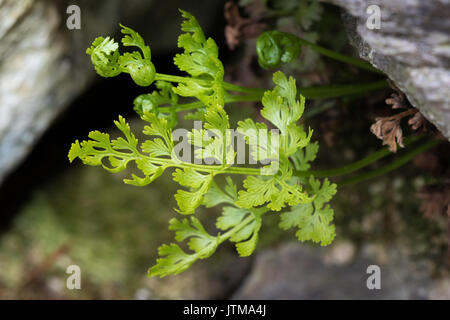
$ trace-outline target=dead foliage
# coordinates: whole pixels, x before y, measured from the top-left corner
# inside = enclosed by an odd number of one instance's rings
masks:
[[[414,131],[418,131],[423,132],[427,130],[428,122],[418,110],[413,108],[408,102],[404,94],[391,82],[390,83],[391,87],[395,92],[391,94],[390,98],[385,100],[386,104],[391,105],[392,110],[399,109],[406,109],[406,111],[387,117],[379,117],[375,119],[375,123],[371,125],[370,130],[377,138],[383,141],[383,145],[387,145],[392,153],[396,153],[397,149],[397,146],[404,147],[403,142],[403,131],[401,127],[401,120],[406,117],[412,116],[408,121],[408,123]]]

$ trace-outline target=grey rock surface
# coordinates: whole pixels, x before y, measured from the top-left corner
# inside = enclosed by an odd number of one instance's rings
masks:
[[[29,152],[36,141],[55,118],[92,80],[95,74],[89,70],[89,59],[85,59],[82,54],[89,43],[95,36],[94,31],[101,33],[110,32],[116,28],[115,23],[119,1],[97,1],[93,5],[84,0],[77,3],[81,7],[82,29],[69,31],[66,27],[66,5],[60,1],[10,0],[1,0],[0,5],[0,183],[5,177]]]
[[[181,19],[177,7],[189,10],[196,7],[195,14],[206,29],[214,22],[215,16],[210,13],[221,6],[220,2],[209,2],[202,0],[205,5],[201,6],[196,2],[187,3],[180,0],[168,2],[133,0],[126,1],[114,0],[91,1],[87,0],[70,1],[52,0],[0,0],[0,185],[10,171],[20,163],[53,120],[98,77],[91,66],[89,57],[85,53],[86,49],[97,35],[117,35],[120,22],[139,31],[151,44],[153,55],[164,52],[174,52]],[[81,10],[81,30],[69,30],[66,26],[66,20],[69,16],[66,12],[68,5],[77,4]]]
[[[450,140],[450,9],[450,0],[419,1],[415,0],[322,0],[341,7],[345,9],[344,19],[351,42],[357,49],[361,57],[369,61],[373,65],[386,73],[407,96],[411,103]],[[379,5],[381,16],[380,29],[369,29],[366,24],[371,13],[367,13],[368,5]]]
[[[233,295],[232,299],[450,299],[450,279],[433,279],[432,274],[432,264],[428,261],[413,261],[406,255],[402,254],[402,249],[394,246],[387,248],[374,245],[367,245],[357,252],[351,243],[335,244],[326,248],[308,247],[298,243],[285,243],[274,249],[268,249],[259,253],[248,276],[242,285]],[[372,273],[368,274],[366,268],[371,265],[378,265],[380,269],[381,289],[368,290],[367,279]]]

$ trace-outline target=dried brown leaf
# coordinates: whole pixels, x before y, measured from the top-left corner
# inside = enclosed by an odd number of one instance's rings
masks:
[[[393,81],[389,80],[389,83],[390,87],[396,92],[391,94],[391,97],[385,100],[386,104],[391,105],[393,110],[394,109],[409,108],[409,105],[407,100],[403,92],[397,87]]]
[[[394,109],[408,108],[405,97],[403,93],[399,94],[395,93],[392,93],[390,98],[388,98],[385,100],[386,104],[391,105],[393,110]]]
[[[403,133],[400,125],[402,117],[403,118],[419,112],[415,109],[409,109],[405,111],[392,116],[386,117],[380,117],[375,119],[376,121],[370,128],[371,132],[383,141],[383,145],[388,145],[391,152],[395,153],[397,150],[397,144],[404,148],[403,141]]]
[[[396,154],[397,148],[397,143],[400,147],[404,148],[403,141],[403,134],[402,130],[400,126],[400,119],[391,119],[391,117],[386,117],[382,118],[377,118],[375,123],[370,128],[371,132],[379,139],[383,140],[383,145],[388,145],[390,151]]]
[[[386,104],[391,105],[392,109],[410,109],[412,108],[406,98],[405,94],[391,81],[388,81],[392,89],[395,90],[395,93],[392,93],[390,98],[385,99]],[[413,130],[417,130],[421,128],[425,130],[428,122],[417,109],[413,116],[409,119],[408,123],[412,128]]]
[[[424,129],[425,130],[427,122],[427,121],[424,117],[420,112],[416,112],[413,117],[412,117],[408,120],[408,124],[410,125],[413,130],[417,130],[422,127],[422,129]]]

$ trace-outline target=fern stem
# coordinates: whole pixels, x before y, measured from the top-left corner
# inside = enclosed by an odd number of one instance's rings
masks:
[[[369,63],[363,60],[344,55],[318,45],[301,38],[298,38],[299,43],[306,47],[307,47],[316,52],[323,55],[338,61],[350,64],[362,69],[380,74],[384,74],[383,72],[375,68]]]
[[[318,99],[335,98],[350,95],[357,94],[366,93],[370,91],[388,88],[389,86],[388,82],[384,80],[372,82],[359,84],[328,85],[324,86],[316,86],[304,88],[298,88],[299,93],[303,95],[306,99]]]
[[[253,215],[254,214],[251,214],[243,220],[237,225],[225,233],[221,235],[220,233],[218,236],[218,241],[217,239],[218,244],[220,244],[229,238],[234,234],[247,225],[252,222],[255,218]]]
[[[259,168],[233,167],[225,167],[222,165],[207,165],[199,164],[184,162],[173,162],[173,160],[169,159],[166,161],[161,160],[161,158],[151,158],[151,162],[166,166],[164,167],[190,168],[194,169],[198,171],[217,174],[228,174],[251,175],[261,175],[261,169]]]
[[[318,99],[338,97],[342,96],[370,91],[388,87],[388,84],[386,80],[379,81],[362,84],[354,84],[317,86],[304,88],[298,87],[298,91],[308,99]],[[261,88],[253,88],[236,85],[227,82],[223,82],[223,86],[226,90],[243,93],[247,93],[256,101],[260,101],[264,93],[265,89]],[[201,84],[208,85],[209,81],[187,77],[156,73],[156,80],[169,81],[167,82],[185,83],[195,81]],[[246,100],[250,102],[254,100]]]
[[[388,87],[387,81],[381,79],[381,81],[359,84],[332,85],[311,87],[307,88],[298,88],[299,92],[308,99],[318,99],[335,98],[347,95],[365,93],[374,90],[382,89]],[[264,90],[262,89],[256,89],[259,91],[253,91],[253,93],[244,95],[227,94],[225,98],[225,103],[240,102],[257,102],[261,100]],[[169,111],[174,110],[177,112],[202,108],[204,105],[201,101],[194,102],[168,107],[160,107],[162,111],[166,109]],[[252,87],[248,89],[254,90]]]
[[[322,99],[333,98],[355,94],[365,93],[371,91],[390,87],[386,79],[368,83],[356,84],[327,85],[320,86],[304,87],[297,87],[298,92],[306,98],[309,99]],[[250,94],[246,96],[234,95],[236,101],[260,101],[263,96],[265,89],[248,88],[239,86],[236,86],[243,89],[240,91],[231,89],[231,84],[225,82],[224,86],[227,90],[248,93]],[[240,100],[236,97],[243,97],[247,100]]]
[[[367,172],[365,172],[354,177],[345,180],[338,183],[338,186],[343,186],[350,185],[365,181],[369,179],[375,178],[381,175],[385,174],[398,168],[402,166],[411,160],[416,156],[421,153],[429,149],[434,147],[443,142],[443,140],[432,140],[423,144],[412,150],[406,154],[400,157],[394,161],[380,168]]]
[[[332,177],[336,176],[345,175],[351,173],[367,166],[391,154],[391,153],[387,147],[375,152],[364,158],[349,165],[342,167],[333,169],[325,170],[314,170],[308,171],[308,174],[312,174],[316,177]],[[419,135],[417,136],[410,136],[404,139],[404,143],[406,146],[410,145],[424,137]],[[299,175],[305,176],[302,172],[298,172],[298,176]]]
[[[382,158],[390,154],[390,151],[386,148],[376,152],[363,159],[349,165],[340,168],[327,170],[317,170],[301,171],[295,170],[292,175],[299,177],[306,177],[312,175],[319,178],[324,177],[332,177],[344,175],[351,173],[369,165]],[[381,168],[368,172],[363,173],[339,183],[340,186],[356,183],[387,173],[403,165],[419,154],[443,142],[439,140],[432,140],[412,150],[391,163]],[[260,175],[261,175],[261,168],[234,167],[224,167],[220,165],[206,165],[183,162],[179,163],[173,163],[172,160],[163,161],[158,158],[152,158],[151,161],[158,163],[167,167],[190,168],[203,172],[218,174]],[[421,139],[423,136],[412,136],[405,139],[405,144],[409,145]]]
[[[258,210],[258,213],[256,213],[252,212],[249,216],[244,219],[237,225],[225,233],[221,235],[220,233],[218,236],[218,244],[222,243],[223,242],[229,238],[237,232],[246,226],[250,223],[254,221],[256,217],[254,216],[257,214],[260,216],[265,213],[269,211],[269,209],[267,208],[262,208],[258,209],[251,209],[254,210]]]
[[[192,78],[188,77],[178,76],[166,74],[158,73],[156,73],[155,76],[155,80],[172,82],[181,83],[191,82],[192,80]],[[201,80],[197,80],[195,81],[203,82],[205,82]]]
[[[224,89],[231,91],[244,93],[255,94],[259,95],[261,98],[263,94],[265,90],[266,89],[258,88],[254,88],[236,85],[231,83],[225,82],[223,82],[223,85]]]

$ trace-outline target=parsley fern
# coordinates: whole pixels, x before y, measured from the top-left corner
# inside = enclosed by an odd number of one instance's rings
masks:
[[[210,257],[221,243],[228,240],[234,243],[239,256],[250,256],[256,248],[264,214],[270,211],[284,211],[280,213],[282,229],[297,228],[297,236],[300,241],[311,240],[325,246],[334,239],[333,212],[328,203],[336,192],[336,186],[326,179],[322,182],[311,175],[307,178],[308,170],[318,150],[318,144],[311,142],[312,131],[298,124],[305,110],[305,98],[298,94],[295,80],[279,71],[273,74],[274,89],[261,92],[254,89],[244,90],[262,100],[261,116],[271,123],[276,130],[268,130],[266,123],[255,123],[251,118],[238,122],[238,132],[244,136],[253,157],[260,165],[235,166],[236,153],[233,147],[228,116],[224,106],[230,99],[229,91],[243,89],[223,82],[224,68],[218,57],[218,47],[212,38],[206,38],[196,19],[189,13],[181,11],[184,20],[178,45],[185,52],[175,55],[174,62],[180,70],[188,73],[190,77],[183,77],[157,74],[151,60],[150,49],[139,34],[127,27],[122,26],[122,45],[136,47],[140,50],[120,55],[118,43],[109,38],[97,38],[87,52],[90,56],[96,70],[101,76],[111,77],[123,72],[129,73],[138,85],[147,86],[155,81],[156,89],[153,93],[141,95],[135,99],[134,106],[141,119],[147,123],[142,132],[149,138],[142,142],[137,139],[125,119],[120,116],[114,123],[124,136],[111,140],[108,134],[93,130],[88,136],[90,140],[73,142],[68,157],[71,162],[78,158],[86,165],[101,166],[111,172],[124,171],[132,161],[141,172],[123,180],[125,183],[140,186],[148,185],[168,170],[172,170],[172,179],[183,187],[175,193],[179,213],[190,217],[170,220],[169,229],[175,232],[175,241],[180,242],[187,241],[188,253],[175,243],[160,246],[157,264],[148,270],[150,276],[166,276],[180,273],[190,267],[196,260]],[[192,130],[187,138],[193,148],[195,161],[181,160],[177,154],[172,135],[177,122],[177,112],[183,109],[179,104],[179,97],[195,97],[198,102],[192,102],[200,114],[193,117],[203,119],[203,126]],[[215,235],[208,232],[193,214],[200,205],[207,207],[222,205],[222,213],[217,219],[216,226],[219,232]],[[226,184],[223,191],[216,181],[219,175],[226,175]],[[233,180],[234,175],[245,176],[242,189]],[[303,177],[294,175],[294,171],[303,171]],[[259,135],[259,129],[268,134]],[[170,82],[178,83],[174,87]]]

